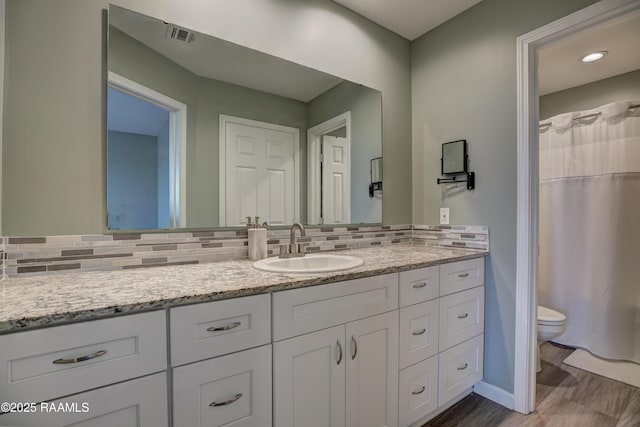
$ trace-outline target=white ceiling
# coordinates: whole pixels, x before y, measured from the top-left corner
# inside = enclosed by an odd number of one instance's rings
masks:
[[[415,39],[481,1],[482,0],[333,0],[338,3],[411,41]]]
[[[621,74],[640,69],[640,13],[633,16],[621,19],[586,31],[564,39],[539,51],[539,94],[543,95],[582,85]],[[602,60],[584,64],[578,59],[585,54],[599,50],[605,50],[609,52]]]
[[[193,43],[185,43],[166,37],[168,24],[160,20],[110,5],[109,14],[109,24],[113,26],[197,75],[238,85],[265,92],[307,102],[344,80],[337,77],[207,35],[196,32]]]

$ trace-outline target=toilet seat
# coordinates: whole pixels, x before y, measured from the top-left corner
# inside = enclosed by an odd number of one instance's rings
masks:
[[[563,324],[566,322],[566,316],[561,313],[549,308],[541,306],[537,306],[537,325],[547,325],[551,326]]]

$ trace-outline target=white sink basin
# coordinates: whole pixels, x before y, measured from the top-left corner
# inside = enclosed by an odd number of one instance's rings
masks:
[[[287,258],[279,258],[277,257],[264,259],[256,262],[252,266],[257,269],[270,272],[291,273],[313,273],[338,271],[351,269],[360,266],[365,262],[361,259],[353,256],[326,254],[319,253],[315,254],[308,254],[303,257]]]

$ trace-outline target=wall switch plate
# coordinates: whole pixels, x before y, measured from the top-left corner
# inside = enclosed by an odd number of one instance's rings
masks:
[[[447,207],[443,208],[440,208],[440,224],[443,225],[448,225],[450,222],[450,209]]]

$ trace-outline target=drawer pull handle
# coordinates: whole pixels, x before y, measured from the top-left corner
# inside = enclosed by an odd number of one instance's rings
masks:
[[[236,321],[238,322],[231,323],[231,324],[220,327],[211,327],[207,328],[207,331],[212,332],[217,332],[230,330],[235,328],[241,325],[241,321]]]
[[[423,288],[427,286],[427,283],[426,282],[422,282],[424,283],[415,284],[412,286],[414,289],[418,289]]]
[[[413,391],[412,394],[413,395],[418,395],[424,392],[426,388],[425,386],[422,386],[420,390]]]
[[[457,277],[461,278],[465,278],[469,276],[469,273],[462,273],[457,275],[459,276]]]
[[[460,366],[456,369],[459,370],[464,370],[468,367],[468,363],[466,363],[462,366]]]
[[[52,362],[54,364],[70,364],[82,362],[86,361],[103,356],[103,355],[107,354],[108,350],[101,350],[94,353],[88,355],[75,358],[65,359],[57,359]]]
[[[337,340],[337,345],[339,352],[339,357],[337,361],[337,365],[340,365],[341,362],[343,357],[343,353],[342,346],[339,340]]]
[[[235,402],[239,400],[243,395],[243,393],[237,393],[233,398],[223,402],[213,402],[208,405],[211,407],[215,407],[226,406]]]
[[[353,335],[351,339],[352,343],[352,356],[351,354],[352,360],[354,360],[357,354],[358,350],[357,343]]]
[[[425,330],[424,328],[419,331],[415,331],[412,333],[414,336],[418,336],[424,334],[426,332],[426,328]]]
[[[467,317],[468,317],[468,313],[463,313],[465,314],[461,314],[456,317],[459,319],[463,319]]]

